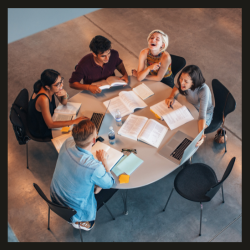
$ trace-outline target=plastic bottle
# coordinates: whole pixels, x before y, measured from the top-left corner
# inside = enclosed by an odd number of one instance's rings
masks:
[[[112,144],[116,143],[115,142],[115,133],[112,126],[109,127],[110,130],[108,134],[109,139],[109,143]]]
[[[119,109],[118,108],[115,112],[115,117],[117,126],[121,126],[122,124],[121,114]]]

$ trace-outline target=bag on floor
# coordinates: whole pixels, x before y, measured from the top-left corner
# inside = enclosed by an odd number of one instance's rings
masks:
[[[220,129],[222,128],[218,129],[214,139],[214,141],[218,143],[223,144],[224,144],[226,139],[227,142],[227,138],[226,131],[225,129]],[[225,134],[225,140],[224,138],[224,133]]]

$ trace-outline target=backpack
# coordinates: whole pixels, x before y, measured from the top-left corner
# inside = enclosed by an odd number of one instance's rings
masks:
[[[28,110],[28,93],[27,89],[22,89],[12,105],[10,112],[10,120],[13,126],[13,128],[16,138],[20,145],[26,144],[26,143],[29,139],[29,138],[26,133],[27,122]]]

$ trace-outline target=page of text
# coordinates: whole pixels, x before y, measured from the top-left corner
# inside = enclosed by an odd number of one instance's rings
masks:
[[[167,124],[171,130],[176,128],[194,119],[193,117],[186,107],[187,106],[182,106],[182,107],[175,111],[163,116],[164,119]]]
[[[66,114],[76,114],[81,105],[81,103],[66,102],[68,103],[65,105],[59,104],[57,108],[56,107],[55,112]]]
[[[139,136],[139,138],[148,143],[158,148],[158,147],[161,142],[167,131],[167,127],[164,126],[158,122],[152,119],[149,119],[146,125],[143,129]]]
[[[145,117],[138,116],[130,114],[125,122],[122,126],[121,128],[118,132],[118,134],[124,135],[128,135],[128,136],[133,138],[133,139],[137,140],[137,138],[140,132],[147,121],[147,118]]]
[[[134,88],[133,89],[134,92],[140,97],[144,100],[145,99],[154,94],[151,90],[151,89],[147,87],[143,82],[142,84],[141,84],[138,86]]]
[[[58,153],[59,153],[60,150],[62,145],[66,139],[72,136],[72,135],[71,131],[70,133],[63,135],[57,137],[52,139],[51,140],[55,147]]]

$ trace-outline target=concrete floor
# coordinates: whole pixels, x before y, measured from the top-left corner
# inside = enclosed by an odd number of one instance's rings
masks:
[[[98,211],[95,228],[89,232],[82,231],[84,242],[184,242],[242,242],[242,236],[242,117],[242,84],[241,75],[242,67],[241,63],[242,57],[242,13],[241,9],[102,9],[72,20],[12,43],[8,45],[8,113],[15,98],[22,88],[27,88],[31,95],[34,82],[39,78],[42,71],[47,68],[52,68],[60,72],[65,79],[69,79],[76,64],[85,54],[89,53],[89,42],[96,35],[102,35],[111,40],[113,48],[118,51],[129,74],[133,68],[137,68],[139,51],[147,46],[146,39],[150,31],[157,28],[166,32],[169,36],[169,43],[168,52],[184,57],[188,64],[196,64],[201,68],[207,84],[211,87],[212,79],[217,78],[230,90],[237,102],[236,110],[227,116],[225,123],[228,133],[228,151],[225,155],[223,145],[213,143],[214,133],[207,136],[206,141],[193,157],[193,162],[204,162],[214,169],[220,180],[231,158],[235,156],[236,160],[233,170],[224,184],[225,203],[222,205],[221,191],[208,203],[204,204],[202,236],[198,237],[199,229],[199,204],[184,199],[174,192],[166,211],[161,213],[173,185],[174,178],[180,169],[150,185],[128,191],[128,203],[129,215],[122,215],[123,208],[120,190],[107,203],[117,218],[114,222],[104,206]],[[29,142],[29,154],[30,170],[26,170],[26,151],[25,146],[20,146],[16,140],[11,124],[8,118],[8,221],[17,238],[21,242],[71,242],[80,241],[79,232],[55,214],[51,212],[51,232],[47,230],[47,205],[36,192],[32,184],[37,183],[48,197],[50,184],[58,154],[51,142],[47,143]],[[71,97],[79,91],[70,89],[66,80],[65,88]]]

